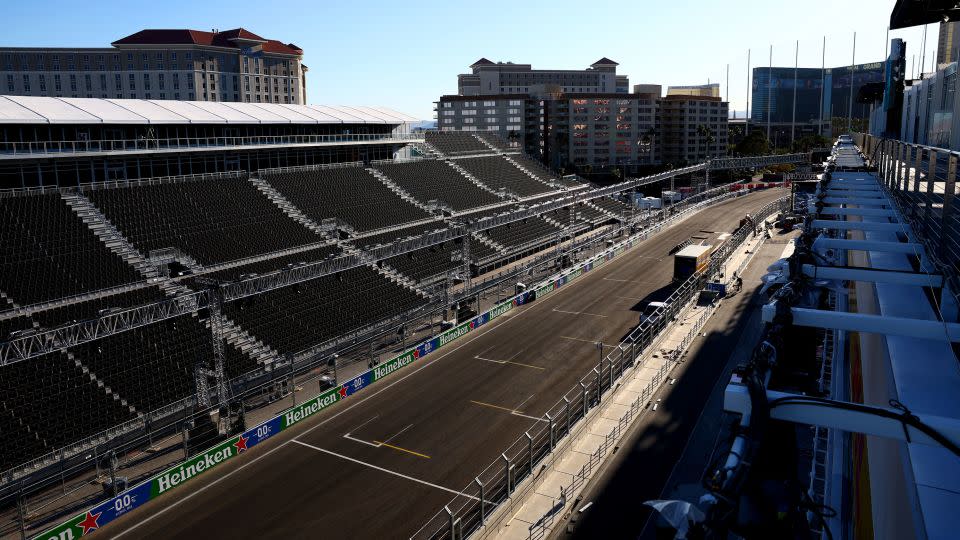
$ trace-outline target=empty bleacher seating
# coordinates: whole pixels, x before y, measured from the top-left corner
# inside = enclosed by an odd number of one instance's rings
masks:
[[[560,230],[541,218],[537,217],[518,221],[483,231],[482,233],[499,244],[509,248],[517,248],[534,245],[538,242],[545,243],[557,240]]]
[[[457,252],[462,250],[462,241],[457,239],[387,259],[384,263],[405,275],[418,281],[422,281],[431,278],[441,277],[449,272],[454,271],[455,273],[464,266],[460,259],[454,261]],[[470,244],[470,256],[473,261],[482,260],[496,253],[493,249],[474,238]]]
[[[255,262],[229,268],[210,273],[202,274],[203,278],[211,278],[218,281],[238,281],[244,276],[249,276],[253,274],[265,274],[286,269],[293,265],[305,263],[312,263],[336,257],[343,253],[336,245],[328,245],[278,257],[274,257]],[[198,285],[194,288],[203,288]]]
[[[512,149],[509,142],[493,132],[478,132],[474,134],[499,150],[507,151]]]
[[[21,307],[135,282],[142,279],[135,269],[107,248],[66,204],[58,192],[32,195],[28,194],[0,198],[0,249],[4,255],[0,265],[0,290]]]
[[[0,431],[4,436],[3,452],[0,456],[0,470],[5,470],[52,451],[64,445],[106,429],[133,417],[132,411],[110,396],[63,351],[57,351],[32,360],[17,362],[0,367],[0,380],[4,381],[4,392],[0,393]]]
[[[503,200],[491,193],[480,188],[444,161],[429,160],[401,163],[384,163],[376,166],[392,180],[423,203],[433,200],[441,201],[456,211],[461,211],[497,203]]]
[[[115,392],[143,413],[186,397],[195,393],[194,366],[199,361],[208,361],[212,356],[211,334],[196,314],[176,317],[79,345],[69,350],[79,361]]]
[[[145,255],[152,250],[173,247],[192,257],[205,266],[249,257],[317,242],[322,238],[291,218],[244,178],[190,180],[90,190],[85,193],[113,224]]]
[[[557,176],[552,173],[548,170],[540,163],[522,154],[515,155],[510,155],[509,158],[544,182],[553,182],[557,181]]]
[[[295,353],[367,325],[425,304],[426,300],[410,290],[384,277],[370,267],[360,267],[264,293],[252,298],[243,299],[226,304],[225,314],[265,343],[282,353]]]
[[[617,216],[630,215],[630,206],[618,200],[608,197],[600,197],[590,200],[590,203],[601,208],[602,209]]]
[[[607,215],[586,204],[579,203],[573,205],[564,207],[548,212],[545,216],[560,224],[566,226],[570,223],[570,214],[571,210],[574,212],[575,222],[581,224],[588,224],[593,225],[612,219]]]
[[[556,189],[531,177],[501,156],[485,156],[474,158],[456,160],[456,163],[461,166],[480,181],[495,190],[503,188],[510,192],[524,197],[556,191]]]
[[[428,218],[429,214],[404,199],[381,182],[368,171],[360,167],[344,167],[327,169],[273,173],[260,176],[309,217],[319,223],[328,218],[338,218],[360,232],[383,228]]]
[[[425,133],[425,141],[432,145],[440,151],[449,155],[454,155],[476,153],[492,153],[491,149],[475,137],[471,133],[463,132],[445,131],[441,132],[429,131]]]
[[[427,223],[390,231],[352,240],[353,244],[361,248],[392,243],[404,238],[419,236],[431,231],[439,231],[447,228],[446,222],[440,221],[435,221]]]

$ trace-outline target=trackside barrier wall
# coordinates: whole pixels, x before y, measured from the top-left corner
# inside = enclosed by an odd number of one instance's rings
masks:
[[[486,324],[514,308],[546,295],[622,254],[650,236],[706,206],[740,196],[742,192],[730,193],[718,188],[719,195],[695,204],[559,274],[552,276],[534,288],[504,301],[471,319],[426,340],[397,356],[268,420],[192,457],[181,464],[172,467],[34,537],[38,539],[68,540],[89,534],[157,497],[247,451],[264,441],[420,359]]]

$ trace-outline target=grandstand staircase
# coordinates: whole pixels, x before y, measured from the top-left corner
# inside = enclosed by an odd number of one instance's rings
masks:
[[[79,359],[74,356],[69,350],[64,350],[59,352],[65,355],[83,374],[89,377],[91,381],[95,382],[99,388],[103,390],[107,397],[119,402],[123,406],[127,408],[132,414],[138,414],[136,408],[112,389],[105,381],[101,379],[87,366]]]
[[[265,181],[261,179],[251,177],[249,180],[258,190],[266,196],[289,217],[316,233],[325,237],[329,237],[329,231],[324,228],[306,215],[278,191]]]
[[[406,201],[423,210],[428,213],[432,214],[433,213],[430,207],[418,200],[397,184],[385,174],[381,171],[371,167],[365,169],[382,183]]]
[[[155,278],[160,276],[159,272],[119,231],[93,204],[89,199],[78,193],[66,193],[61,196],[65,202],[74,212],[104,244],[108,248],[134,267],[140,274],[147,278]],[[191,261],[187,261],[186,266],[190,266]]]
[[[471,233],[471,237],[476,240],[485,245],[495,250],[502,255],[506,255],[509,250],[504,246],[494,241],[488,237],[484,235],[477,233]]]
[[[416,293],[424,298],[429,299],[430,295],[419,288],[417,282],[391,267],[384,262],[382,266],[377,264],[369,265],[376,270],[380,274],[391,281]]]
[[[446,156],[435,147],[431,144],[425,141],[418,141],[412,144],[418,150],[427,157],[434,158],[438,158]]]
[[[259,363],[267,365],[281,358],[281,354],[245,330],[232,320],[223,316],[223,332],[225,341]],[[163,290],[170,297],[186,294],[193,294],[193,290],[174,281],[169,281],[169,287]],[[210,329],[209,319],[201,321],[206,329]],[[199,319],[197,312],[193,312],[189,315]]]
[[[487,147],[492,151],[498,153],[502,153],[503,151],[502,149],[495,146],[487,140],[482,137],[478,135],[474,134],[473,137],[479,141],[482,144]]]
[[[508,155],[504,154],[502,157],[535,181],[548,186],[552,188],[556,189],[556,185],[546,182],[535,174]]]
[[[454,169],[471,182],[480,188],[497,196],[503,199],[503,194],[499,191],[492,188],[481,181],[470,173],[464,168],[451,160],[446,160],[445,162]],[[511,194],[510,198],[516,200],[520,199],[519,195]]]
[[[617,215],[610,211],[598,205],[592,203],[592,201],[586,201],[586,204],[592,208],[602,213],[611,217],[619,220],[623,218],[623,216]]]

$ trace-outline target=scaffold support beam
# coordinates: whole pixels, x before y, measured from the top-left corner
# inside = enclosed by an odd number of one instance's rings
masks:
[[[904,411],[886,407],[879,407],[828,400],[806,400],[807,396],[768,390],[766,394],[767,402],[773,404],[770,411],[770,419],[837,429],[847,432],[864,434],[933,446],[941,446],[939,442],[915,427],[904,423],[898,418]],[[960,445],[960,419],[927,414],[912,413],[920,422],[933,429],[955,444]],[[751,411],[751,401],[747,387],[737,383],[729,383],[724,394],[724,411],[748,415]],[[777,400],[785,400],[782,404]]]
[[[960,342],[960,324],[932,320],[829,311],[795,307],[790,309],[792,325],[888,335],[893,335],[954,342]],[[762,307],[762,317],[764,322],[773,322],[777,309],[775,302]]]
[[[811,228],[816,229],[854,230],[880,232],[906,232],[910,229],[908,226],[898,223],[855,222],[847,221],[825,220],[812,220]]]
[[[909,242],[890,242],[859,240],[838,239],[821,237],[814,242],[814,248],[854,250],[898,253],[919,254],[923,253],[923,248],[922,244]]]
[[[810,264],[803,264],[802,271],[807,276],[817,278],[832,279],[892,284],[938,288],[944,285],[943,275],[932,274],[853,268],[843,268],[827,266],[817,266]]]
[[[885,217],[897,217],[896,213],[893,209],[865,208],[850,208],[824,207],[819,213],[823,215],[850,216]]]

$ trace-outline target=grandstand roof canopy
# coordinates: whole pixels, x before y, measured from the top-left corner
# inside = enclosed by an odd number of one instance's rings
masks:
[[[398,124],[418,121],[417,118],[383,107],[300,105],[281,104],[127,99],[65,98],[26,96],[0,96],[0,124],[258,124]]]

